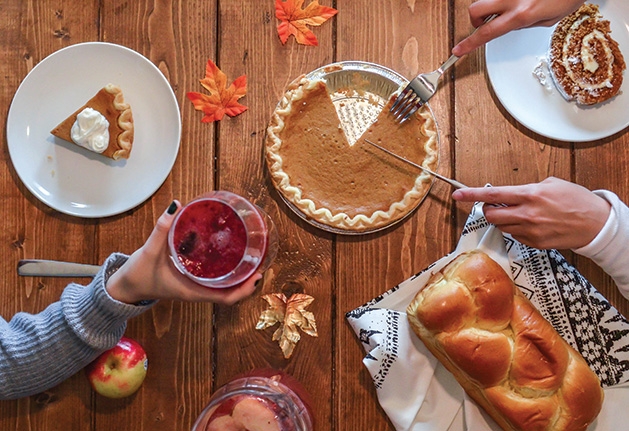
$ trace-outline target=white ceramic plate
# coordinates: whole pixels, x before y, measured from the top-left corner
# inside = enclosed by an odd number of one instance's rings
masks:
[[[550,38],[553,28],[534,28],[515,31],[492,41],[486,45],[486,62],[489,79],[498,98],[507,111],[517,120],[531,130],[541,135],[558,140],[574,142],[589,142],[615,134],[629,126],[629,77],[626,71],[620,94],[606,103],[591,107],[578,107],[575,103],[566,101],[551,83],[550,89],[545,88],[533,74],[534,69],[541,59],[547,56]],[[626,61],[629,61],[629,2],[613,0],[598,0],[597,2],[604,19],[610,20],[613,37],[619,44]]]
[[[40,200],[55,210],[78,217],[93,218],[110,216],[132,209],[150,197],[162,184],[170,172],[178,154],[181,132],[181,122],[179,109],[174,93],[162,73],[147,58],[128,48],[108,43],[93,42],[73,45],[55,52],[36,65],[21,83],[12,101],[7,120],[7,138],[9,153],[18,175],[28,189]],[[115,161],[55,137],[49,131],[82,105],[109,82],[121,87],[126,101],[132,108],[135,128],[133,148],[129,159]]]

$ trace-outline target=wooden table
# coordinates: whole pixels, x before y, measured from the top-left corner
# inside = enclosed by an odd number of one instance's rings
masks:
[[[466,8],[470,0],[437,1],[421,0],[323,0],[340,11],[336,17],[315,30],[319,47],[298,45],[293,38],[283,46],[277,35],[273,0],[181,0],[99,1],[5,0],[0,7],[2,27],[0,38],[2,83],[0,113],[3,124],[18,84],[37,63],[58,49],[84,41],[106,41],[126,46],[148,57],[170,81],[180,106],[183,127],[181,146],[174,168],[162,187],[148,201],[121,215],[94,220],[62,215],[40,202],[21,184],[9,156],[4,128],[0,190],[2,202],[0,314],[9,320],[17,311],[38,312],[58,299],[68,279],[18,278],[15,267],[20,258],[45,258],[100,264],[112,251],[132,252],[144,242],[155,222],[174,197],[184,202],[210,189],[226,189],[242,194],[268,211],[276,222],[281,238],[279,255],[255,295],[233,307],[163,301],[130,324],[126,334],[140,341],[147,349],[151,368],[142,389],[132,398],[114,401],[94,395],[82,373],[39,395],[0,404],[0,430],[188,430],[214,390],[235,375],[256,367],[269,366],[287,371],[302,382],[315,399],[317,430],[380,430],[393,429],[378,404],[371,379],[361,362],[364,352],[343,315],[410,276],[453,249],[470,207],[452,204],[450,187],[438,181],[418,210],[404,222],[381,233],[358,237],[336,236],[307,225],[284,205],[269,183],[262,152],[266,124],[287,83],[299,75],[331,62],[351,59],[379,63],[409,77],[432,69],[447,57],[451,46],[471,31]],[[441,135],[439,171],[469,185],[534,183],[551,175],[575,181],[591,189],[607,188],[629,202],[629,136],[623,132],[597,143],[575,144],[553,141],[526,130],[500,106],[486,77],[482,49],[462,59],[431,102]],[[265,304],[260,295],[273,292],[303,292],[316,297],[309,309],[316,314],[319,338],[304,335],[291,359],[285,360],[276,342],[271,341],[271,331],[255,331],[255,323]],[[201,90],[198,83],[210,58],[232,79],[247,74],[246,114],[205,125],[184,94]],[[629,308],[607,275],[588,260],[568,254],[581,272],[626,315]]]

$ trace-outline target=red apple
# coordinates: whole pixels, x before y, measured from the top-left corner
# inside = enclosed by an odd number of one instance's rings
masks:
[[[147,372],[148,364],[147,356],[141,345],[130,338],[122,337],[116,346],[102,354],[85,369],[87,377],[92,387],[97,393],[110,398],[123,398],[136,392],[143,382]]]

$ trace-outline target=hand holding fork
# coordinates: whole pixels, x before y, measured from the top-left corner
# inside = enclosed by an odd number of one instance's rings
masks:
[[[395,117],[396,121],[402,123],[408,119],[435,94],[441,77],[445,71],[449,69],[460,57],[453,54],[437,69],[431,72],[421,74],[414,78],[397,97],[390,110]],[[483,25],[494,19],[498,15],[494,14],[486,18]]]

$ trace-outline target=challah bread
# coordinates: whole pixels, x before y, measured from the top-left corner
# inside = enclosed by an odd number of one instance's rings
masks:
[[[520,291],[500,265],[483,252],[477,250],[461,254],[439,272],[432,276],[425,287],[415,297],[407,308],[408,319],[414,331],[440,362],[450,371],[465,390],[504,430],[539,431],[574,431],[585,430],[598,414],[602,406],[603,392],[598,378],[579,353],[568,344]]]

